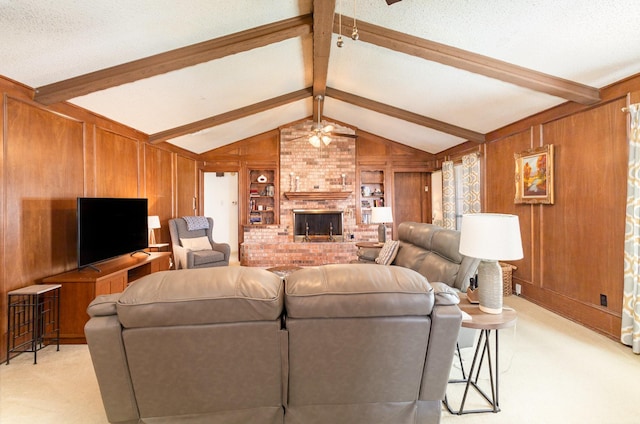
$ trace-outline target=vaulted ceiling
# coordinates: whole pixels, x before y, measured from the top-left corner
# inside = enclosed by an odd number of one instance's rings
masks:
[[[232,1],[192,0],[118,0],[90,1],[0,0],[0,74],[34,88],[34,100],[46,104],[67,101],[148,134],[152,143],[168,142],[197,154],[315,115],[314,95],[324,95],[322,116],[433,154],[469,140],[483,143],[486,133],[566,101],[591,104],[600,100],[600,88],[640,72],[640,6],[636,0],[483,0],[236,0]],[[359,40],[351,39],[356,28]]]

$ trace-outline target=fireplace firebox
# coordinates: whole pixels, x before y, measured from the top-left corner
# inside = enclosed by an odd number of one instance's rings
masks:
[[[343,242],[343,210],[311,209],[297,209],[293,211],[294,235],[294,242]]]

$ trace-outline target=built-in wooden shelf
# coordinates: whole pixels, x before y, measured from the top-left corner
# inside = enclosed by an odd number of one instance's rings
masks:
[[[353,193],[348,191],[314,191],[312,192],[285,192],[284,195],[287,199],[292,200],[345,200]]]

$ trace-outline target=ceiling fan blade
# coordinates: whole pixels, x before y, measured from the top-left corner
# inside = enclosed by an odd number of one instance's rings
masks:
[[[386,0],[386,3],[389,5],[391,5],[400,1],[402,0]]]
[[[354,134],[342,133],[336,133],[334,132],[329,134],[332,136],[340,137],[353,138],[358,138],[358,135]]]

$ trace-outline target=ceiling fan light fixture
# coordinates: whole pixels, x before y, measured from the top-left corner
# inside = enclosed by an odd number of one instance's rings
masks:
[[[332,140],[331,139],[328,135],[323,135],[321,138],[323,143],[327,146],[331,143]]]
[[[339,48],[343,47],[344,41],[343,43],[342,34],[342,20],[341,18],[342,14],[340,10],[339,17],[339,35],[337,39],[337,47]],[[341,0],[339,4],[341,10]]]
[[[308,141],[312,146],[317,148],[320,147],[320,138],[316,135],[315,134],[311,136]]]
[[[356,11],[356,0],[354,0],[354,5],[353,24],[353,28],[352,32],[351,37],[354,41],[357,41],[359,39],[358,28],[357,30]]]

